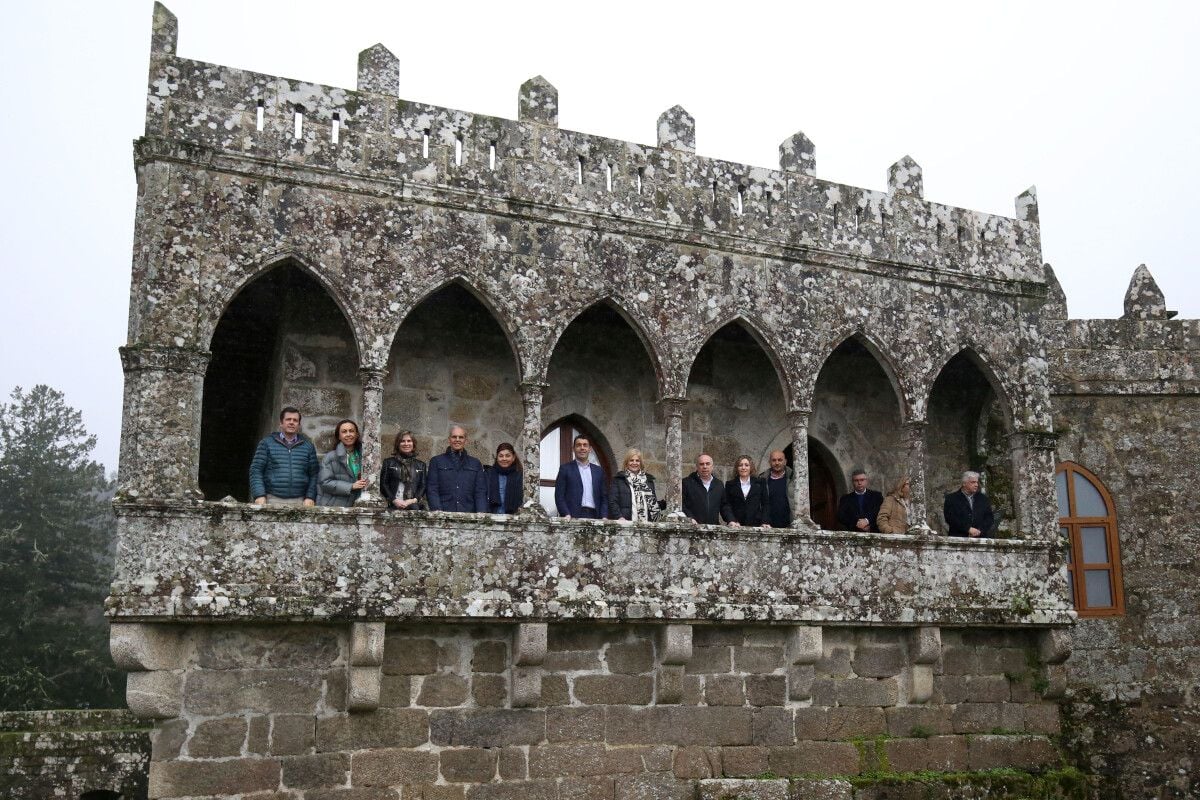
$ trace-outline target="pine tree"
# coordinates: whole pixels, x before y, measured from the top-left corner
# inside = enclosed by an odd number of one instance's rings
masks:
[[[66,404],[62,393],[40,384],[27,393],[15,387],[9,404],[0,404],[0,710],[66,707],[111,707],[121,705],[120,677],[107,651],[107,629],[101,611],[111,574],[115,522],[109,503],[112,489],[102,465],[88,458],[97,440],[85,430],[80,413]]]

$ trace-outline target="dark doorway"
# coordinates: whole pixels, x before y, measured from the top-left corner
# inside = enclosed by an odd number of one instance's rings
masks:
[[[808,463],[811,517],[823,530],[837,530],[836,513],[838,494],[838,487],[834,476],[836,467],[826,449],[810,436],[808,442]],[[794,461],[794,453],[793,446],[789,444],[784,450],[787,466],[792,468]]]
[[[199,469],[199,486],[206,500],[217,500],[229,495],[244,502],[249,500],[248,467],[259,439],[275,427],[280,393],[284,327],[314,326],[317,320],[334,319],[342,329],[341,335],[353,339],[335,302],[315,279],[297,266],[286,264],[272,269],[245,286],[229,304],[216,328],[210,345],[211,355],[204,382]]]

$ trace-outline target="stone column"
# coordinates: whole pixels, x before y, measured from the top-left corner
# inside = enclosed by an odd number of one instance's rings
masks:
[[[817,527],[811,516],[811,502],[808,463],[808,423],[810,411],[805,408],[788,411],[788,419],[792,430],[793,450],[793,479],[791,489],[791,500],[793,521],[792,527],[814,531]]]
[[[359,506],[377,506],[381,500],[377,484],[382,462],[382,440],[383,381],[387,370],[371,367],[364,367],[359,370],[362,387],[362,420],[361,425],[362,447],[362,475],[366,477],[369,483],[355,503]]]
[[[682,420],[683,410],[687,400],[682,397],[662,397],[658,403],[664,418],[666,428],[664,445],[667,469],[667,482],[665,494],[667,516],[682,516],[682,485],[683,473],[682,434]]]
[[[1013,474],[1013,500],[1016,529],[1028,538],[1058,541],[1058,511],[1055,480],[1057,435],[1047,431],[1026,431],[1010,434],[1010,452]]]
[[[135,345],[120,348],[125,384],[121,452],[117,497],[126,499],[149,498],[201,499],[198,483],[198,474],[204,377],[211,353],[169,346]]]
[[[521,513],[538,517],[546,517],[545,512],[540,503],[540,443],[542,436],[542,410],[543,394],[548,385],[534,381],[523,381],[520,385],[524,415],[524,420],[519,447],[523,464],[524,498]]]
[[[924,419],[910,419],[903,424],[906,439],[907,451],[906,463],[910,482],[910,506],[908,524],[909,533],[932,533],[928,524],[928,513],[926,501],[926,446],[925,431],[927,423]]]

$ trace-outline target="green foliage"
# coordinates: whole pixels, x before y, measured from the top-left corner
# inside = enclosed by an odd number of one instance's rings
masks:
[[[96,438],[87,434],[80,413],[66,404],[62,393],[41,384],[27,392],[14,388],[10,403],[0,405],[0,644],[0,709],[11,710],[63,707],[110,707],[121,704],[119,676],[107,651],[107,627],[101,613],[111,569],[115,523],[108,501],[112,488],[100,464],[89,459]]]

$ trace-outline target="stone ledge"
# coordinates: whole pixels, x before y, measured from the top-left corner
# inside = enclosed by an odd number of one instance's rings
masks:
[[[1073,615],[1060,596],[1061,575],[1051,567],[1048,543],[1031,540],[986,540],[793,531],[781,535],[717,527],[665,524],[639,526],[588,522],[537,522],[486,515],[422,514],[393,515],[383,510],[281,509],[236,504],[145,501],[117,504],[121,544],[107,613],[114,619],[212,618],[277,620],[380,621],[411,618],[545,620],[809,622],[920,625],[1064,625]]]

